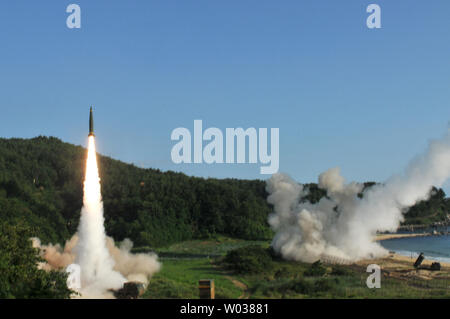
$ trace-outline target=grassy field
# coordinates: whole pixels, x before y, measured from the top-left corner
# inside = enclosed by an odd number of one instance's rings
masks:
[[[317,274],[311,271],[311,264],[273,259],[270,267],[261,272],[255,274],[249,273],[238,273],[231,270],[222,262],[226,253],[232,250],[248,246],[259,246],[263,248],[269,247],[269,242],[259,242],[238,240],[227,238],[219,238],[214,240],[202,241],[189,241],[162,248],[157,251],[163,265],[161,271],[152,278],[143,298],[181,298],[194,299],[198,298],[198,280],[203,279],[214,279],[216,290],[216,298],[450,298],[450,278],[448,273],[443,272],[437,279],[427,280],[416,277],[404,278],[400,276],[394,276],[388,271],[382,271],[381,289],[370,289],[365,285],[368,274],[364,265],[337,266],[329,265],[320,266],[323,273]]]
[[[198,299],[198,281],[201,279],[214,279],[216,288],[215,290],[216,298],[237,298],[243,294],[243,290],[233,284],[231,280],[227,278],[227,274],[211,264],[211,260],[204,258],[199,259],[163,260],[163,268],[152,280],[143,298],[179,298]]]
[[[187,241],[156,249],[156,251],[159,257],[164,259],[171,258],[204,258],[219,257],[225,255],[228,251],[239,248],[251,245],[258,245],[269,248],[270,242],[266,241],[248,241],[219,236],[217,238],[210,240],[197,240]],[[140,252],[153,251],[153,249],[146,247],[142,247],[138,248],[134,248],[133,252],[137,253]]]
[[[326,273],[322,276],[306,276],[304,272],[312,266],[305,264],[301,264],[290,262],[278,262],[276,266],[281,267],[273,273],[261,278],[261,276],[246,276],[241,279],[248,285],[250,294],[252,298],[339,298],[343,299],[350,298],[450,298],[450,279],[433,280],[413,279],[406,280],[395,278],[390,278],[386,274],[382,274],[380,289],[369,289],[366,285],[367,274],[364,267],[358,266],[329,266],[325,265]]]
[[[161,271],[153,277],[149,286],[143,297],[146,298],[185,298],[194,299],[198,298],[198,281],[201,279],[213,279],[215,283],[215,290],[216,298],[238,298],[244,294],[246,288],[238,283],[231,272],[217,264],[217,261],[229,251],[250,245],[260,245],[266,247],[270,246],[268,242],[256,241],[248,241],[232,239],[224,237],[219,237],[214,240],[202,241],[198,240],[192,241],[188,241],[161,248],[156,251],[163,265]],[[146,247],[134,250],[137,252],[147,251]]]

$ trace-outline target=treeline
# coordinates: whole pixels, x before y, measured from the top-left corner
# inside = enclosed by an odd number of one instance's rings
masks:
[[[155,247],[185,240],[212,237],[218,234],[244,239],[270,239],[273,235],[267,223],[267,216],[272,210],[266,201],[265,181],[259,180],[220,179],[189,177],[181,173],[163,172],[153,169],[144,169],[103,156],[98,156],[105,212],[105,224],[107,233],[118,241],[128,237],[138,246],[150,246]],[[43,242],[62,242],[70,237],[77,229],[83,194],[83,182],[86,152],[84,148],[63,142],[56,138],[38,137],[31,139],[0,139],[0,218],[11,224],[27,224]],[[450,210],[450,202],[445,196],[442,190],[436,190],[429,201],[418,204],[411,211],[414,222],[433,219],[443,219]],[[310,188],[309,200],[315,202],[327,194],[315,184],[307,184]]]
[[[450,198],[446,198],[445,192],[441,189],[433,187],[430,196],[428,200],[419,202],[408,210],[405,221],[401,224],[406,225],[428,225],[433,223],[440,222],[444,221],[448,223],[450,222]]]
[[[24,299],[37,298],[41,299],[64,298],[69,298],[73,292],[68,288],[66,283],[68,274],[62,271],[46,271],[37,267],[37,263],[45,261],[39,255],[38,249],[32,247],[32,241],[29,239],[32,233],[29,227],[20,224],[12,225],[4,221],[0,220],[0,299]]]
[[[206,238],[219,234],[245,239],[269,239],[272,235],[267,223],[267,216],[271,211],[266,202],[265,182],[259,180],[209,179],[190,177],[180,173],[167,172],[151,169],[144,169],[103,156],[98,156],[103,198],[105,211],[105,226],[108,234],[118,240],[129,238],[138,246],[158,246],[189,239]],[[31,139],[0,139],[0,218],[11,223],[24,222],[32,227],[36,235],[44,242],[62,242],[70,237],[77,229],[83,194],[83,182],[86,153],[84,148],[65,143],[56,138],[38,137]]]

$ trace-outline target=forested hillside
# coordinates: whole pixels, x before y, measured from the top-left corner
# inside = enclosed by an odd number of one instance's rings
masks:
[[[243,239],[270,239],[272,234],[267,223],[267,216],[272,211],[266,201],[265,182],[261,180],[209,179],[190,177],[180,173],[167,172],[151,169],[144,169],[99,155],[99,165],[104,203],[106,232],[117,240],[128,237],[138,246],[159,246],[188,239],[212,237],[215,233]],[[31,139],[0,139],[0,219],[12,224],[25,224],[32,228],[35,235],[41,238],[43,242],[62,242],[73,234],[77,228],[83,193],[82,188],[86,153],[84,148],[65,143],[56,138],[39,137]],[[442,190],[436,190],[433,197],[429,201],[418,204],[411,211],[411,217],[414,222],[442,220],[450,209],[450,202],[445,196]],[[326,194],[314,184],[309,184],[311,192],[307,199],[314,201],[318,200]]]
[[[127,237],[133,240],[136,246],[146,245],[155,246],[195,238],[205,238],[217,233],[244,239],[262,239],[272,237],[266,221],[271,208],[266,203],[265,182],[257,180],[253,181],[230,179],[221,180],[190,177],[180,173],[166,172],[150,169],[144,169],[99,155],[99,166],[105,212],[105,222],[107,233],[117,240]],[[23,221],[32,227],[37,235],[45,242],[60,242],[70,237],[77,229],[83,194],[82,190],[86,152],[84,148],[65,143],[56,138],[38,137],[31,139],[0,139],[0,217],[10,222]]]

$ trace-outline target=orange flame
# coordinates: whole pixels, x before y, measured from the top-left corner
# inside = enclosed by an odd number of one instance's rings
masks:
[[[84,198],[83,203],[88,208],[92,205],[97,205],[101,201],[101,197],[100,180],[98,172],[97,157],[95,144],[95,140],[94,136],[89,136],[88,147],[88,152],[86,164],[86,172],[84,184]]]

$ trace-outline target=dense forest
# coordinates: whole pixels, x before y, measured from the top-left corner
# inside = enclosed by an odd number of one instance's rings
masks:
[[[272,211],[266,200],[265,182],[260,180],[219,179],[190,177],[183,174],[152,169],[144,169],[103,156],[98,156],[105,212],[105,226],[108,234],[118,240],[129,238],[138,246],[148,246],[155,247],[189,239],[208,238],[218,234],[244,239],[270,239],[273,235],[267,223],[267,216]],[[44,242],[63,242],[76,232],[83,196],[82,186],[84,173],[86,150],[52,137],[38,137],[31,139],[0,139],[0,218],[11,225],[23,224]],[[450,210],[450,201],[441,189],[435,189],[430,200],[418,204],[411,209],[406,222],[419,223],[443,220]],[[307,199],[314,202],[327,195],[314,184],[308,184],[310,191]],[[374,183],[366,183],[367,188]]]
[[[232,179],[206,179],[187,176],[181,173],[167,172],[151,169],[144,169],[102,156],[98,156],[104,206],[105,224],[107,234],[118,240],[129,238],[138,246],[156,246],[196,238],[206,238],[217,234],[246,239],[268,239],[272,235],[266,221],[271,208],[266,203],[265,182],[257,180],[252,181]],[[29,225],[43,242],[62,242],[70,237],[77,229],[83,194],[83,182],[86,153],[84,148],[65,143],[56,138],[39,137],[31,139],[0,139],[0,216],[11,223],[24,222]]]
[[[37,248],[33,248],[29,239],[32,234],[30,228],[19,224],[15,225],[11,225],[1,220],[0,221],[0,299],[11,298],[27,299],[32,298],[48,299],[55,298],[69,298],[73,292],[67,286],[67,273],[54,270],[48,271],[35,267],[38,263],[44,261],[39,255]]]

